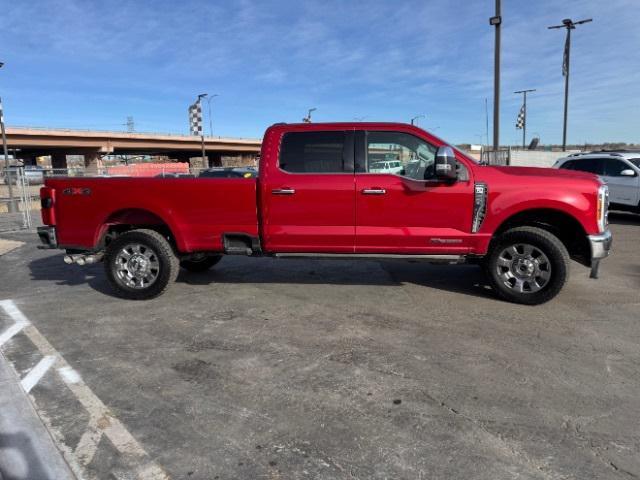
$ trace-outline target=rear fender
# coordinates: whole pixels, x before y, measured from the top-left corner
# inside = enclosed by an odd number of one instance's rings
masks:
[[[105,237],[109,228],[115,225],[130,225],[134,227],[149,227],[158,226],[167,228],[179,251],[187,251],[188,246],[172,215],[168,211],[161,212],[148,208],[128,208],[126,209],[120,209],[107,215],[101,223],[94,237],[94,244],[100,247],[104,246]]]

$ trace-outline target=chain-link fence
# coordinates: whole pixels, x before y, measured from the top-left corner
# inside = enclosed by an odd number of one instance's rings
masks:
[[[0,177],[0,232],[12,231],[22,229],[30,229],[34,227],[34,214],[39,208],[39,189],[43,182],[43,174],[35,175],[21,167],[17,168],[13,167],[8,171],[3,171]]]

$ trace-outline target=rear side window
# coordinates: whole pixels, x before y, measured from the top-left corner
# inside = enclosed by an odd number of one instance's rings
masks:
[[[325,132],[289,132],[284,134],[281,145],[279,165],[282,170],[294,173],[343,173],[347,171],[345,164],[345,144],[346,134],[342,131],[327,131]]]
[[[560,167],[558,168],[563,169],[574,170],[575,168],[576,161],[574,160],[569,160],[560,165]]]

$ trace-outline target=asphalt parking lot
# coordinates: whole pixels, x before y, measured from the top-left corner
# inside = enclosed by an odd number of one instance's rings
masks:
[[[17,334],[1,348],[7,362],[22,376],[48,355],[56,358],[56,368],[47,372],[29,392],[40,415],[73,468],[88,478],[165,478],[198,480],[271,478],[372,479],[625,479],[640,478],[640,256],[637,248],[640,231],[640,215],[611,214],[615,253],[602,263],[600,280],[589,280],[587,269],[573,263],[569,284],[556,300],[538,307],[519,306],[494,299],[476,266],[438,266],[401,262],[225,258],[213,271],[201,275],[183,273],[163,297],[143,303],[112,298],[101,265],[85,267],[63,265],[60,251],[38,251],[34,234],[3,234],[3,238],[23,241],[27,244],[0,257],[0,301],[11,301],[34,327]],[[11,326],[12,319],[0,310],[0,333]]]

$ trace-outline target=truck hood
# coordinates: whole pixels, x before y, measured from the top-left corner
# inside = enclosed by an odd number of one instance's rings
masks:
[[[497,166],[487,166],[482,168],[489,169],[498,174],[522,177],[537,177],[538,179],[575,180],[592,180],[601,183],[600,178],[596,175],[591,173],[579,171],[550,168],[532,167]]]

